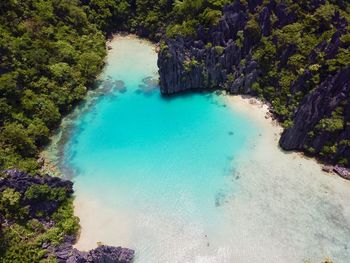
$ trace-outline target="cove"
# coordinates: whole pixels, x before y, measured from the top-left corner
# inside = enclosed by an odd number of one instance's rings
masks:
[[[139,262],[154,262],[152,249],[163,250],[171,236],[181,238],[190,238],[194,246],[210,246],[210,241],[205,238],[215,231],[221,223],[220,206],[235,190],[236,184],[228,184],[232,178],[232,163],[235,156],[243,153],[248,140],[257,135],[256,126],[242,115],[231,110],[216,93],[186,94],[174,97],[162,97],[153,80],[157,80],[156,54],[151,46],[135,39],[122,38],[112,43],[113,48],[109,54],[106,67],[101,77],[101,88],[109,88],[107,92],[99,97],[95,105],[76,119],[72,133],[64,149],[63,165],[73,170],[77,197],[83,195],[93,199],[97,199],[104,205],[121,213],[128,223],[126,236],[121,237],[120,244],[126,239],[125,245],[137,249]]]
[[[80,217],[82,229],[77,248],[90,250],[98,241],[111,245],[122,245],[136,250],[136,262],[302,262],[309,259],[319,261],[325,257],[331,257],[337,262],[349,262],[350,258],[350,211],[348,203],[350,185],[339,178],[326,176],[314,161],[302,158],[296,154],[284,154],[277,148],[275,128],[267,127],[238,106],[247,107],[231,101],[217,93],[184,94],[173,97],[162,97],[156,83],[157,77],[156,54],[152,45],[147,42],[131,37],[119,37],[112,41],[104,72],[100,76],[99,87],[86,103],[71,116],[66,130],[62,127],[62,134],[66,134],[53,148],[60,149],[57,158],[57,164],[64,174],[72,176],[75,184],[76,199],[75,203],[76,215]]]

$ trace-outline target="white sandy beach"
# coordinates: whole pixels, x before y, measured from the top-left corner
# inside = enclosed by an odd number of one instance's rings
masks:
[[[238,197],[231,200],[230,205],[233,225],[240,226],[233,228],[232,235],[236,241],[237,247],[236,262],[302,262],[307,259],[317,263],[328,257],[333,258],[334,262],[349,262],[350,252],[346,245],[350,243],[350,207],[348,201],[350,193],[350,182],[343,179],[334,174],[328,174],[321,171],[321,166],[313,159],[307,158],[298,153],[284,153],[278,146],[279,135],[283,129],[266,118],[267,106],[249,104],[250,99],[239,96],[227,96],[226,98],[234,109],[242,112],[259,123],[263,127],[260,139],[252,149],[250,159],[251,161],[239,169],[241,191]]]

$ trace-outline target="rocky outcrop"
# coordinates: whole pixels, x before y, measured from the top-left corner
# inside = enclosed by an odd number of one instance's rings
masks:
[[[73,244],[75,243],[75,237],[67,236],[64,243],[57,247],[47,247],[48,251],[56,257],[58,263],[129,263],[133,261],[134,255],[134,251],[127,248],[107,246],[105,245],[98,246],[98,247],[87,252],[76,250],[78,249],[73,248]]]
[[[259,41],[261,36],[270,36],[272,27],[279,28],[295,22],[297,17],[284,2],[278,3],[272,0],[260,10],[257,16],[261,32],[252,32],[247,26],[249,15],[257,12],[263,1],[257,0],[250,0],[247,7],[238,0],[232,4],[225,6],[222,17],[217,25],[206,31],[201,25],[198,29],[196,38],[188,37],[177,37],[173,39],[165,39],[165,44],[161,47],[158,58],[161,92],[166,95],[189,90],[218,88],[227,90],[235,94],[255,94],[251,87],[260,75],[259,66],[251,57],[252,50]],[[331,58],[339,47],[341,32],[347,24],[338,13],[332,19],[338,30],[333,37],[331,43],[324,43],[315,49],[314,54],[309,54],[312,59],[318,52],[324,52]],[[289,45],[279,55],[279,68],[285,67],[289,58],[296,52],[296,45]],[[305,8],[315,9],[325,2],[324,0],[314,0],[309,2]],[[272,24],[271,14],[277,17],[276,23]]]
[[[32,219],[37,219],[47,228],[52,228],[56,223],[50,217],[58,208],[62,203],[64,199],[71,197],[73,193],[73,182],[56,177],[52,177],[48,175],[32,175],[14,169],[3,171],[0,180],[0,193],[7,189],[12,189],[21,194],[20,203],[20,207],[28,207],[29,211],[27,220]],[[47,250],[48,255],[54,256],[59,263],[63,263],[67,262],[72,263],[128,263],[132,262],[134,255],[134,251],[130,249],[119,247],[105,246],[103,245],[88,252],[82,252],[72,247],[76,241],[76,236],[65,236],[63,243],[57,246],[46,242],[42,243],[42,248]],[[42,196],[48,193],[47,189],[61,189],[60,193],[64,193],[64,197],[62,195],[55,200],[50,197]],[[0,210],[0,234],[3,227],[9,227],[13,222],[4,218]],[[28,193],[34,186],[37,190],[36,194],[30,198]],[[46,186],[49,188],[40,188],[40,186]]]
[[[315,153],[320,153],[325,145],[338,141],[340,142],[349,140],[350,136],[350,126],[344,125],[344,128],[336,131],[327,131],[327,126],[325,131],[310,135],[310,130],[318,130],[314,127],[323,119],[332,116],[330,115],[338,109],[343,109],[344,113],[344,123],[350,122],[350,104],[349,100],[350,88],[350,67],[341,71],[334,76],[330,76],[320,85],[317,88],[304,98],[294,117],[293,125],[284,131],[281,137],[280,144],[285,150],[298,150],[302,149],[307,150],[307,148],[311,147]],[[332,156],[333,159],[337,159],[338,156],[350,156],[350,148],[345,144],[340,143]]]
[[[52,177],[48,175],[31,175],[16,169],[6,170],[2,172],[5,177],[0,178],[0,191],[6,188],[12,188],[21,193],[24,194],[28,188],[34,185],[47,185],[53,188],[58,188],[58,187],[66,189],[67,196],[73,195],[73,182],[56,177]]]
[[[165,39],[165,43],[159,52],[158,63],[160,79],[160,86],[162,94],[172,94],[188,90],[219,88],[225,89],[234,94],[255,94],[251,87],[257,80],[259,76],[259,68],[255,61],[252,60],[251,55],[252,48],[260,41],[260,35],[265,36],[270,35],[272,27],[279,28],[296,21],[296,15],[292,12],[290,12],[287,5],[282,2],[278,4],[273,0],[259,11],[258,20],[262,32],[252,32],[246,27],[249,16],[249,12],[254,14],[263,1],[257,0],[250,0],[247,7],[239,1],[236,1],[232,4],[226,6],[223,11],[223,15],[218,24],[207,31],[202,27],[198,27],[197,38],[186,37],[188,38],[179,37],[172,39]],[[295,46],[290,45],[280,56],[280,67],[284,66],[287,62],[288,58],[295,52]],[[315,8],[320,5],[322,1],[315,0],[310,3]],[[272,13],[278,18],[273,26],[270,18]]]
[[[162,94],[171,94],[187,90],[205,89],[212,88],[226,88],[234,92],[250,93],[251,83],[258,77],[258,71],[253,67],[249,58],[246,64],[241,62],[249,53],[249,46],[253,45],[249,41],[243,46],[239,46],[234,42],[239,36],[238,32],[243,30],[248,18],[245,6],[238,1],[233,4],[225,7],[223,16],[218,25],[211,29],[208,34],[203,28],[198,28],[198,39],[186,38],[167,39],[165,44],[159,53],[158,64],[160,76],[160,85]],[[240,78],[235,83],[231,82],[229,87],[224,86],[225,82]]]
[[[41,176],[37,175],[30,175],[15,169],[13,170],[7,170],[2,173],[6,176],[4,178],[0,178],[0,193],[7,188],[11,188],[20,193],[22,197],[20,203],[22,207],[29,207],[29,218],[35,218],[44,220],[45,217],[53,214],[61,204],[62,200],[51,200],[40,198],[32,198],[34,199],[25,198],[25,194],[30,187],[37,186],[42,186],[47,185],[51,189],[56,189],[61,188],[67,198],[73,194],[73,183],[70,181],[64,180],[57,177],[53,177],[46,175]],[[44,212],[44,213],[37,213],[39,212]],[[38,215],[42,214],[42,216]]]
[[[224,8],[222,17],[217,25],[209,29],[199,26],[196,37],[179,37],[164,40],[159,53],[158,62],[160,81],[160,89],[163,95],[168,95],[189,90],[194,91],[202,89],[223,89],[232,94],[262,95],[265,87],[278,93],[282,90],[278,77],[271,77],[268,82],[261,83],[260,80],[269,73],[265,69],[266,65],[261,65],[252,58],[252,53],[259,43],[262,36],[271,38],[271,43],[276,49],[274,60],[277,66],[277,74],[288,68],[290,59],[298,52],[299,47],[295,44],[288,43],[282,48],[277,48],[279,41],[276,36],[271,37],[272,30],[279,29],[287,25],[298,22],[298,14],[284,1],[271,1],[249,0],[244,5],[242,1],[236,1]],[[336,70],[329,70],[318,60],[321,53],[325,60],[335,59],[340,49],[349,49],[349,45],[342,41],[342,36],[348,33],[348,21],[336,11],[330,22],[335,30],[329,41],[324,40],[317,44],[306,57],[307,63],[300,73],[295,73],[298,77],[290,83],[290,95],[276,99],[287,105],[278,105],[287,109],[291,104],[294,108],[284,115],[272,108],[272,111],[280,122],[288,121],[291,126],[283,133],[280,144],[285,150],[300,150],[334,164],[339,163],[350,167],[350,142],[349,107],[350,95],[349,86],[350,78],[349,69]],[[333,117],[334,111],[342,109],[344,125],[343,129],[332,130],[326,129],[316,129],[321,120]],[[319,7],[325,4],[326,0],[313,0],[298,4],[302,10],[312,13]],[[322,32],[330,25],[320,21],[318,31]],[[249,19],[253,15],[258,26],[249,24]],[[265,98],[271,103],[273,98],[268,91]],[[319,78],[318,87],[312,83]]]

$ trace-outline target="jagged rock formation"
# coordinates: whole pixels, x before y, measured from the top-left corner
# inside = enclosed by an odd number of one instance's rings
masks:
[[[249,52],[248,46],[253,45],[247,41],[243,47],[239,47],[234,41],[237,37],[238,32],[243,30],[248,18],[243,5],[236,1],[234,4],[225,8],[223,17],[215,28],[211,29],[209,33],[205,32],[204,28],[198,28],[198,39],[186,38],[167,39],[165,48],[162,48],[159,54],[158,64],[160,76],[160,86],[163,94],[171,94],[182,91],[197,89],[223,87],[224,83],[229,79],[229,75],[232,74],[231,79],[234,80],[227,88],[233,92],[249,93],[250,89],[249,83],[257,79],[256,63],[254,61],[247,63],[250,65],[244,66],[240,64],[242,59],[246,57]],[[206,43],[212,43],[206,46]]]
[[[59,246],[54,248],[48,248],[56,257],[57,261],[60,263],[129,263],[133,261],[134,255],[134,251],[130,249],[119,247],[115,247],[102,245],[98,247],[87,252],[83,252],[73,248],[73,244],[76,238],[73,237],[67,237],[65,242]]]
[[[56,189],[60,188],[64,190],[65,197],[70,197],[73,193],[73,184],[71,181],[63,180],[57,177],[52,177],[47,175],[43,176],[35,175],[33,176],[15,169],[13,170],[7,170],[3,172],[6,177],[4,178],[0,178],[0,192],[8,188],[13,189],[21,194],[22,197],[20,203],[21,207],[29,207],[29,215],[28,215],[30,219],[34,218],[44,220],[47,216],[51,216],[58,208],[62,201],[63,200],[51,200],[39,198],[35,198],[31,199],[25,198],[25,194],[30,187],[35,186],[40,186],[47,185],[52,189]],[[37,213],[43,211],[46,213]]]
[[[324,146],[325,142],[339,141],[340,142],[348,140],[350,137],[350,126],[346,126],[346,128],[339,131],[336,138],[332,132],[322,132],[311,136],[308,134],[325,116],[329,117],[330,113],[335,112],[337,107],[342,104],[347,105],[345,109],[345,122],[350,122],[350,104],[348,103],[350,91],[350,67],[343,70],[334,76],[330,76],[318,87],[303,99],[299,108],[294,117],[294,123],[292,127],[285,130],[281,138],[280,143],[283,148],[287,150],[294,150],[303,149],[305,145],[310,145],[316,152],[320,152]],[[350,156],[350,148],[345,144],[340,143],[340,144],[335,153],[335,158],[338,156]]]
[[[276,1],[248,0],[246,5],[241,1],[236,1],[224,8],[222,17],[217,25],[207,29],[199,25],[196,37],[179,37],[164,40],[159,53],[158,62],[160,78],[160,87],[162,94],[167,95],[189,90],[210,89],[223,89],[233,94],[245,94],[262,96],[274,105],[281,106],[280,109],[272,108],[272,113],[288,128],[283,134],[279,144],[286,150],[300,150],[334,164],[338,163],[350,167],[350,124],[349,118],[350,106],[350,92],[349,88],[350,78],[349,70],[350,62],[347,67],[339,67],[335,70],[325,65],[328,61],[339,59],[337,56],[340,50],[348,49],[350,44],[341,38],[348,33],[348,22],[337,10],[333,15],[329,24],[319,21],[319,35],[330,25],[333,29],[330,39],[321,41],[313,47],[304,60],[302,73],[298,73],[298,69],[290,70],[292,76],[297,75],[288,85],[281,86],[280,77],[264,77],[270,73],[268,67],[254,58],[254,53],[261,43],[260,42],[269,38],[275,51],[273,61],[276,65],[277,74],[284,73],[290,68],[290,58],[297,58],[300,47],[296,44],[287,42],[282,44],[273,32],[291,24],[298,26],[300,15],[284,1]],[[313,0],[306,3],[298,3],[303,11],[314,13],[316,9],[326,4],[326,0]],[[336,110],[342,117],[343,126],[338,123],[336,128],[328,128],[324,126],[333,126],[331,119],[335,120]]]
[[[42,176],[38,175],[33,176],[18,170],[6,170],[0,178],[0,193],[7,189],[12,189],[21,194],[20,207],[28,207],[29,211],[27,220],[32,219],[37,219],[47,228],[52,228],[56,223],[49,218],[58,208],[62,203],[62,199],[71,197],[73,193],[73,183],[70,181],[47,175]],[[102,245],[88,252],[82,252],[72,247],[76,241],[76,236],[66,235],[63,243],[57,246],[46,242],[42,243],[42,248],[47,250],[48,255],[54,256],[59,263],[63,263],[67,262],[72,263],[130,263],[134,256],[134,251],[130,249],[119,247],[115,247]],[[47,193],[46,189],[37,191],[33,198],[28,197],[28,189],[39,186],[48,186],[48,189],[61,189],[64,195],[55,200],[50,197],[39,196]],[[3,226],[11,226],[13,222],[7,219],[0,212],[0,234]]]

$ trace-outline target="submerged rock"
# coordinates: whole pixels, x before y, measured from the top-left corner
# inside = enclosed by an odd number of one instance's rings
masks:
[[[140,94],[141,93],[143,93],[145,95],[150,95],[154,93],[154,91],[158,90],[159,88],[159,83],[157,79],[151,77],[147,77],[142,80],[142,84],[139,85],[139,89],[135,91]]]
[[[120,93],[124,93],[128,90],[127,89],[125,85],[124,81],[120,80],[116,80],[115,82],[114,80],[114,89],[120,92]]]

